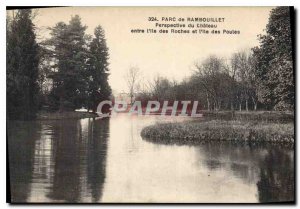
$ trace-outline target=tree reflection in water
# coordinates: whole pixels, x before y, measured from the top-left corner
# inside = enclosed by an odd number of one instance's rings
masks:
[[[207,167],[212,170],[222,169],[231,170],[233,174],[249,184],[256,183],[258,192],[258,198],[259,202],[281,202],[294,201],[294,168],[293,149],[274,145],[249,145],[247,144],[243,145],[228,143],[208,143],[199,145],[200,151],[205,153],[206,158],[205,162]]]
[[[11,197],[11,202],[26,202],[27,199],[30,193],[30,184],[32,176],[33,165],[34,147],[35,139],[40,137],[40,123],[33,124],[30,122],[8,121],[7,126],[8,148],[9,162],[10,183]]]
[[[101,200],[103,185],[105,178],[105,172],[107,149],[107,144],[109,133],[109,119],[104,120],[84,119],[79,120],[68,120],[24,122],[13,122],[8,125],[10,181],[11,185],[11,202],[38,202],[42,201],[61,202],[97,202]]]
[[[57,200],[61,200],[69,202],[96,202],[100,200],[102,193],[103,185],[105,178],[105,172],[108,134],[109,130],[109,120],[82,119],[81,121],[68,121],[67,123],[62,121],[63,124],[57,124],[57,130],[59,133],[59,137],[54,148],[55,152],[55,164],[53,185],[48,196],[52,199]]]
[[[214,172],[220,172],[221,170],[230,172],[237,178],[250,185],[255,185],[257,188],[257,196],[259,202],[287,202],[294,201],[294,152],[293,148],[278,145],[264,144],[245,144],[226,142],[198,143],[197,145],[194,141],[191,145],[185,144],[180,144],[176,140],[174,144],[182,146],[196,146],[199,153],[199,167],[203,164],[209,169]],[[152,143],[159,144],[161,141],[150,139],[144,139]],[[171,146],[173,144],[161,142],[161,144],[166,144]]]
[[[92,202],[99,202],[101,198],[103,190],[103,186],[105,178],[106,165],[107,149],[107,145],[109,134],[109,120],[103,120],[99,121],[93,121],[89,128],[91,129],[88,133],[92,133],[88,139],[89,143],[88,144],[88,150],[89,150],[88,154],[87,163],[88,167],[87,178],[89,187],[91,191]]]
[[[260,179],[257,184],[260,202],[268,202],[289,201],[294,201],[294,166],[293,157],[282,151],[280,148],[270,150],[261,163],[260,170]]]

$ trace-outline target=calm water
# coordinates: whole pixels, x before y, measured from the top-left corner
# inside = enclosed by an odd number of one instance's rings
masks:
[[[255,202],[278,201],[291,201],[294,197],[294,155],[292,149],[277,147],[239,146],[231,144],[207,144],[187,146],[156,144],[143,140],[140,136],[141,129],[145,126],[163,120],[158,116],[139,117],[120,115],[113,118],[102,120],[91,119],[8,123],[8,134],[10,177],[11,183],[11,197],[13,202]]]

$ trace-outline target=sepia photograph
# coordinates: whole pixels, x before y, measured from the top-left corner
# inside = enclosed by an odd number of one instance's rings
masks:
[[[166,203],[244,203],[264,203],[295,204],[295,95],[295,7],[284,6],[218,7],[165,7],[72,6],[66,7],[6,7],[6,85],[7,203],[131,203],[161,204]]]

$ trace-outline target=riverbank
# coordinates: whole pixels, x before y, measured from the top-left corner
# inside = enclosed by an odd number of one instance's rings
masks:
[[[223,141],[263,143],[264,142],[282,144],[294,144],[294,125],[292,122],[286,123],[281,123],[246,121],[241,121],[235,120],[229,121],[219,120],[203,121],[197,120],[195,121],[189,121],[177,123],[160,123],[146,127],[142,130],[141,135],[142,137],[157,143],[162,142],[162,143],[179,144],[193,144],[197,142]]]
[[[39,112],[36,119],[39,120],[54,120],[71,119],[76,119],[89,118],[93,118],[97,117],[97,115],[96,113],[88,112],[82,112],[69,111],[65,112]]]
[[[232,120],[245,121],[266,122],[277,122],[286,123],[293,122],[294,120],[294,113],[290,111],[283,112],[279,111],[227,111],[220,111],[216,112],[208,111],[202,111],[203,117],[207,120]]]

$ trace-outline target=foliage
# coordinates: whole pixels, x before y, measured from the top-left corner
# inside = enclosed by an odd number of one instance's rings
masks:
[[[266,35],[262,35],[259,37],[260,41],[260,46],[253,49],[255,61],[256,61],[256,74],[259,79],[260,77],[260,101],[266,105],[269,109],[273,108],[277,110],[290,110],[294,108],[294,85],[293,70],[292,47],[291,31],[290,10],[288,7],[277,7],[271,11],[270,17],[266,29]]]
[[[52,37],[48,40],[44,42],[45,49],[48,51],[49,56],[53,64],[49,67],[52,69],[48,76],[53,82],[53,87],[49,95],[49,104],[55,109],[59,109],[61,112],[67,110],[72,110],[83,107],[95,111],[100,101],[108,99],[111,93],[111,89],[108,83],[108,51],[104,34],[104,31],[100,25],[95,30],[95,36],[91,41],[91,37],[85,34],[85,31],[87,27],[82,25],[80,17],[77,15],[72,17],[68,25],[62,22],[57,23],[54,27],[50,28]]]
[[[62,22],[57,23],[51,30],[51,38],[46,42],[49,47],[49,50],[54,61],[52,68],[54,69],[49,77],[53,79],[53,85],[52,94],[53,98],[59,99],[59,110],[63,111],[66,109],[73,109],[82,107],[83,104],[86,97],[86,72],[87,74],[86,66],[87,52],[85,31],[87,27],[82,25],[80,18],[78,15],[72,17],[68,25]]]
[[[37,79],[38,79],[39,51],[39,47],[36,41],[35,28],[34,24],[32,22],[32,14],[31,10],[21,10],[16,12],[16,16],[10,18],[7,22],[7,43],[6,47],[7,59],[7,68],[6,72],[7,82],[7,117],[10,119],[21,119],[26,120],[35,118],[35,115],[38,109],[38,97],[39,91]]]
[[[108,100],[111,94],[111,89],[108,83],[109,70],[108,67],[109,63],[108,62],[109,55],[104,32],[103,28],[100,26],[96,26],[94,34],[95,36],[91,42],[89,48],[89,58],[87,62],[88,68],[87,76],[88,78],[88,102],[87,107],[95,112],[99,103],[104,100]]]

